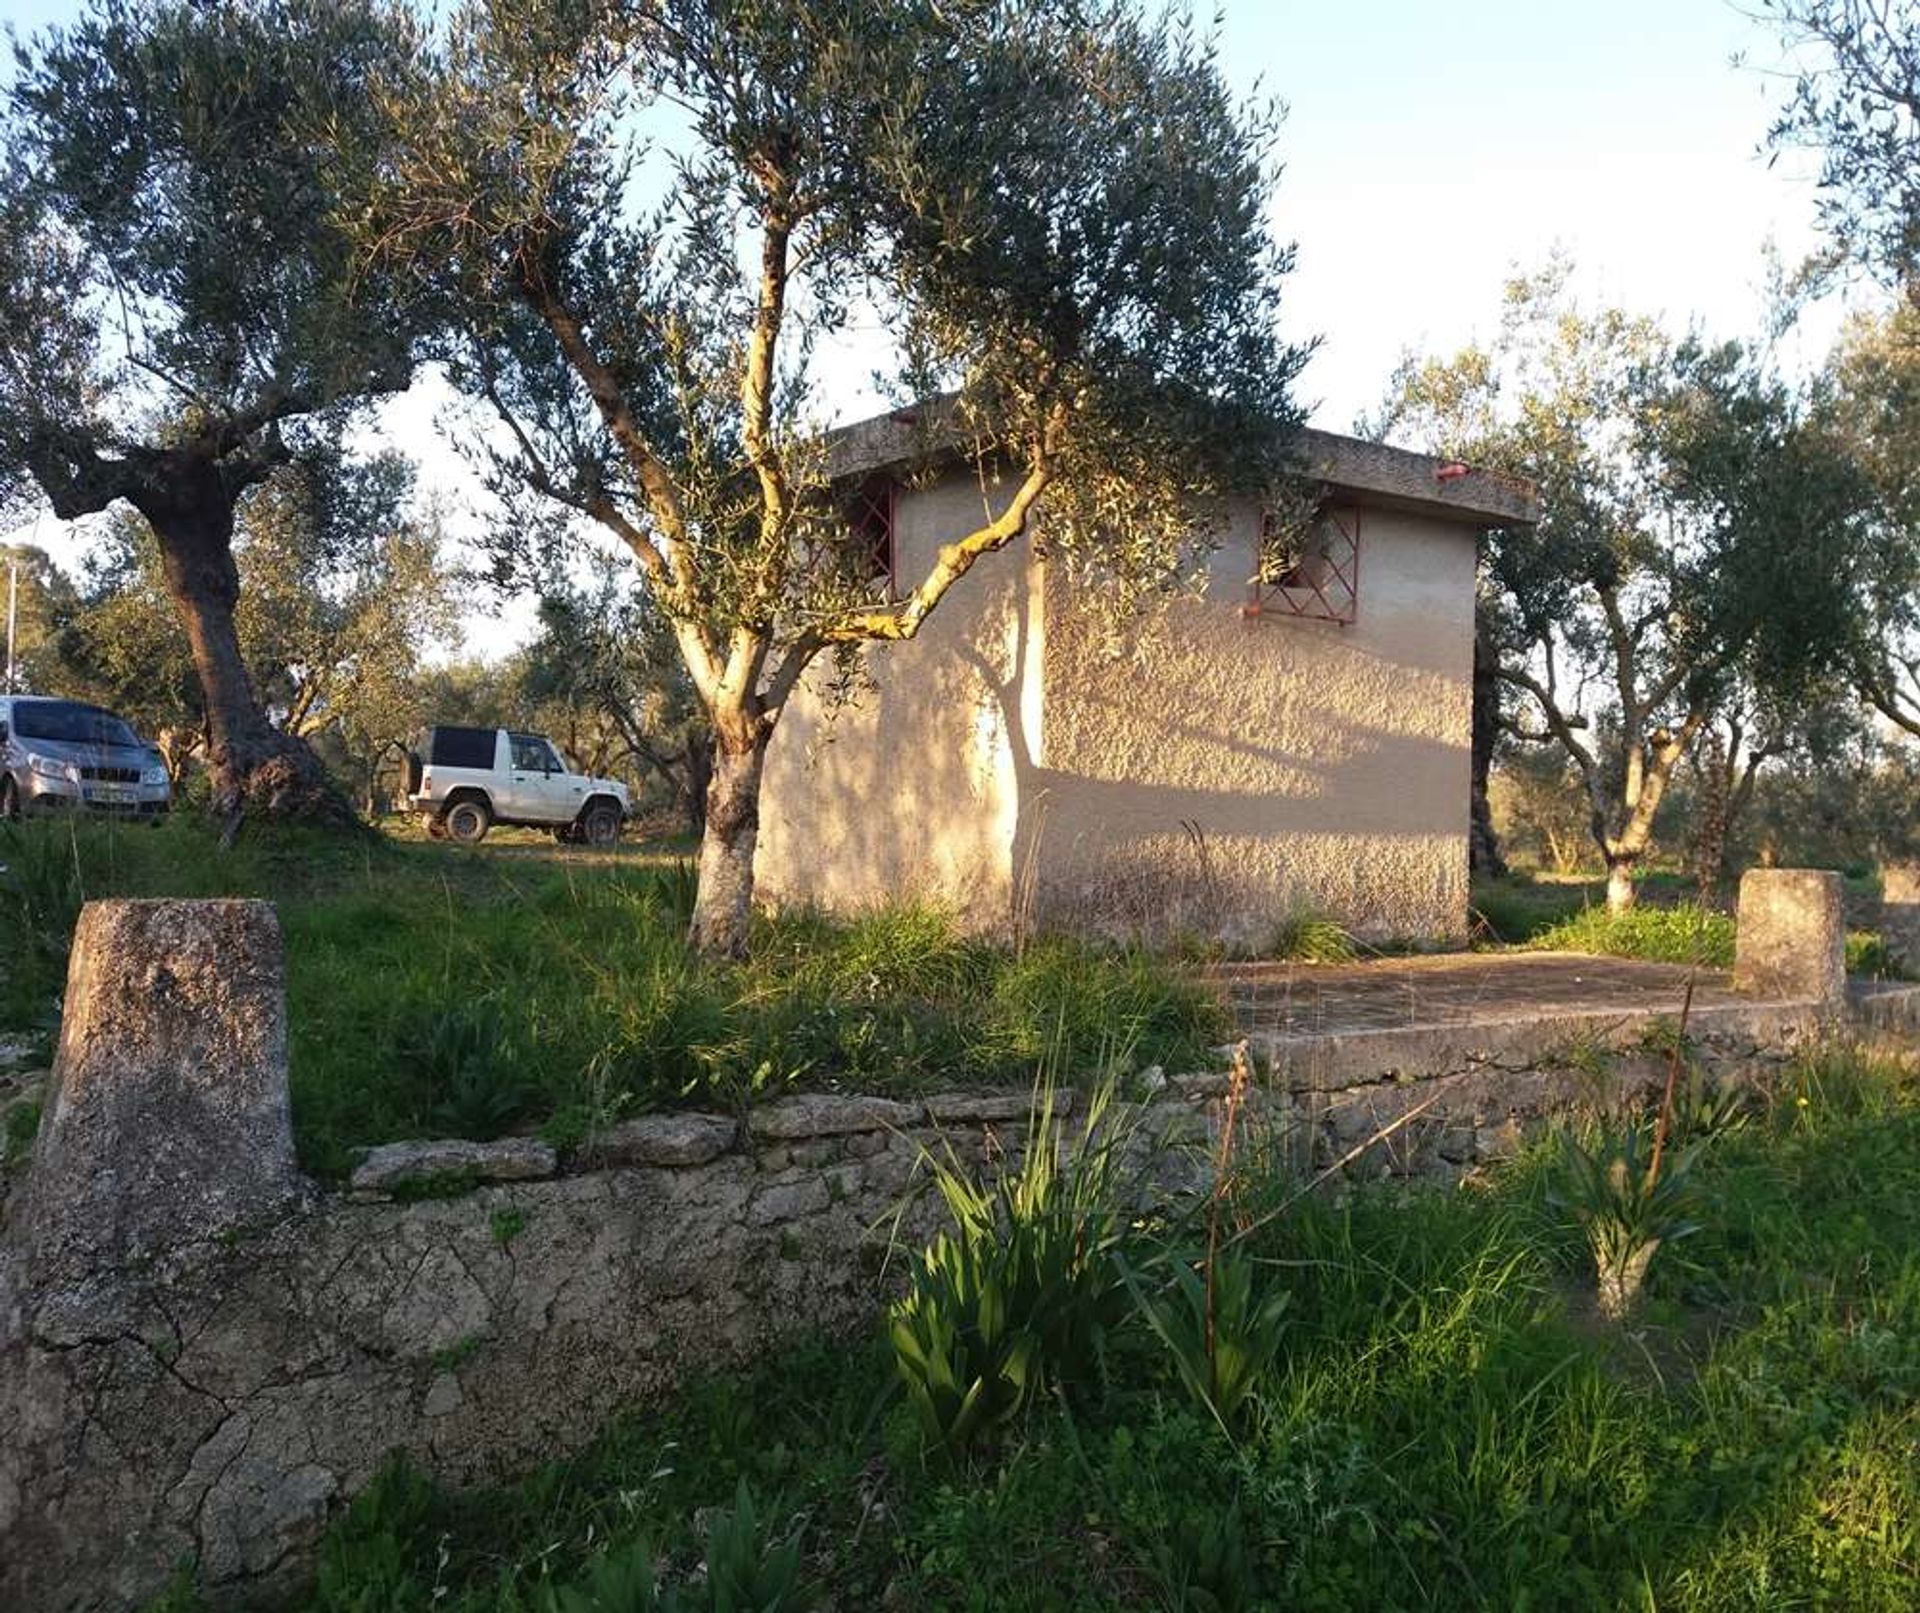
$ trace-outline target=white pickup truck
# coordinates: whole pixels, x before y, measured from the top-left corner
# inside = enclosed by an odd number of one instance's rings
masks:
[[[476,845],[496,823],[546,829],[562,841],[607,846],[617,841],[630,809],[629,794],[622,783],[573,773],[547,737],[500,729],[436,726],[428,729],[408,756],[406,808],[425,816],[428,835]]]

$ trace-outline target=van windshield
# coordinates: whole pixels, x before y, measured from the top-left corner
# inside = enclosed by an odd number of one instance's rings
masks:
[[[132,730],[122,719],[98,707],[73,702],[35,701],[16,704],[13,711],[13,728],[18,737],[68,743],[138,747],[140,742]]]

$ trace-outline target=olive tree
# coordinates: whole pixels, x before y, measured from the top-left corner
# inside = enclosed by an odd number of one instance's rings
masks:
[[[10,626],[13,636],[10,645],[0,642],[0,692],[45,689],[54,661],[57,624],[71,609],[75,596],[74,585],[43,549],[28,543],[0,545],[0,625],[0,633]],[[10,670],[16,682],[11,687],[4,681]],[[12,665],[6,658],[11,648]]]
[[[530,493],[592,522],[624,544],[670,631],[714,737],[693,941],[708,951],[738,952],[748,933],[763,757],[780,715],[813,665],[911,637],[982,558],[1020,539],[1044,499],[1049,553],[1103,566],[1119,598],[1164,577],[1209,529],[1211,499],[1272,475],[1301,353],[1276,336],[1277,294],[1290,254],[1267,235],[1274,114],[1236,105],[1203,38],[1107,0],[473,0],[387,96],[399,158],[365,164],[357,223],[373,264],[410,267],[464,305],[461,380],[502,422],[493,484],[509,503]],[[846,529],[811,355],[855,319],[887,332],[881,368],[893,396],[942,399],[917,416],[976,467],[984,492],[979,519],[955,527],[924,574],[877,585],[868,545]]]
[[[302,446],[337,437],[357,399],[406,386],[413,360],[409,323],[334,224],[331,140],[356,141],[370,124],[362,91],[383,63],[404,53],[404,32],[361,0],[95,0],[78,20],[21,45],[5,98],[0,176],[0,510],[39,496],[63,519],[130,507],[151,527],[205,701],[217,808],[337,816],[344,809],[306,745],[267,720],[236,636],[235,517],[244,499]]]
[[[1542,515],[1537,527],[1492,533],[1484,558],[1484,600],[1508,697],[1500,719],[1512,742],[1560,748],[1580,779],[1593,838],[1606,864],[1610,909],[1628,908],[1673,772],[1711,717],[1733,697],[1786,702],[1844,657],[1851,632],[1851,601],[1865,567],[1862,486],[1821,419],[1743,348],[1671,339],[1652,321],[1612,309],[1586,310],[1570,295],[1565,264],[1511,283],[1498,339],[1451,358],[1403,365],[1378,426],[1384,432],[1538,482]]]
[[[629,588],[610,566],[601,565],[584,585],[562,576],[548,577],[539,589],[538,631],[522,657],[521,682],[528,699],[563,714],[568,748],[590,773],[603,774],[618,761],[629,761],[656,776],[666,788],[692,835],[703,833],[713,744],[704,713],[665,621],[649,596]]]
[[[1873,563],[1867,568],[1858,596],[1852,672],[1863,700],[1907,736],[1920,739],[1920,304],[1906,302],[1879,314],[1861,314],[1849,324],[1833,354],[1828,369],[1826,402],[1839,447],[1866,477],[1872,490]]]
[[[391,453],[360,459],[326,454],[308,456],[276,469],[240,508],[233,543],[238,598],[235,641],[267,724],[330,757],[368,803],[379,767],[426,718],[423,664],[434,643],[450,639],[458,627],[459,575],[446,565],[437,511],[413,509],[413,467]],[[87,559],[86,590],[65,615],[57,635],[62,677],[155,733],[177,777],[187,754],[206,751],[206,708],[187,640],[168,599],[163,555],[148,525],[130,512],[112,517]]]
[[[1820,211],[1841,253],[1887,282],[1915,293],[1920,286],[1920,12],[1907,0],[1762,0],[1788,44],[1799,52],[1803,63],[1788,101],[1768,134],[1772,147],[1804,146],[1821,152]]]

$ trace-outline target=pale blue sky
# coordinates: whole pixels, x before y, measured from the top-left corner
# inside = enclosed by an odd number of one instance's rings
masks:
[[[1260,81],[1291,108],[1280,146],[1286,166],[1273,226],[1300,246],[1283,320],[1293,339],[1324,338],[1300,388],[1317,425],[1342,431],[1378,400],[1391,367],[1404,349],[1449,350],[1492,326],[1503,278],[1562,247],[1576,259],[1587,292],[1728,337],[1754,332],[1762,313],[1763,245],[1771,239],[1791,262],[1816,244],[1808,161],[1795,155],[1770,170],[1757,149],[1782,92],[1783,51],[1770,31],[1724,0],[1618,0],[1579,7],[1560,0],[1350,0],[1345,4],[1223,0],[1222,63],[1243,91]],[[393,410],[393,434],[431,455],[435,480],[458,485],[458,466],[430,447],[433,400],[420,396]],[[854,350],[829,370],[831,413],[865,412],[864,364]],[[0,0],[0,21],[29,29],[72,12],[51,0]],[[47,521],[38,534],[65,561],[76,551]],[[1812,321],[1810,341],[1825,340],[1832,313]]]

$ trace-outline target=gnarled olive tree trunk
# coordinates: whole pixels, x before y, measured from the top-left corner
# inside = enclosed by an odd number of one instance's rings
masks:
[[[770,721],[717,725],[699,862],[698,889],[688,941],[704,954],[734,957],[744,956],[750,940],[761,781],[772,728]]]
[[[1498,653],[1484,623],[1477,614],[1472,675],[1470,819],[1470,872],[1495,877],[1504,876],[1508,870],[1500,851],[1489,800],[1489,777],[1500,723],[1500,687]]]
[[[234,622],[241,587],[233,553],[234,505],[216,465],[190,461],[151,478],[131,499],[151,525],[160,549],[166,586],[185,629],[206,704],[214,812],[233,819],[245,813],[340,824],[354,823],[353,812],[305,741],[276,729],[269,721],[253,688]]]

